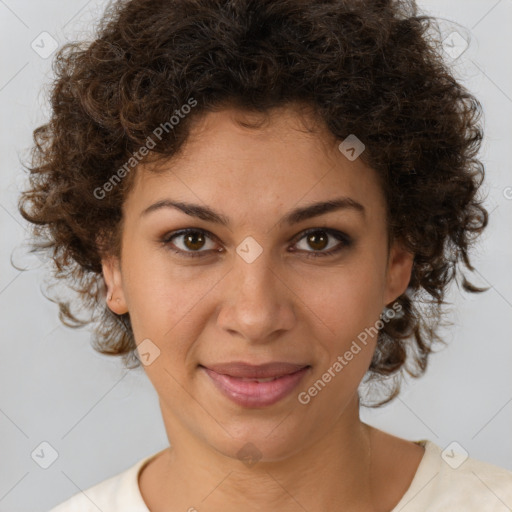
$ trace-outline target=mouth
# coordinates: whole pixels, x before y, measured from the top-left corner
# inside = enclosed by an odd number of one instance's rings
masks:
[[[210,381],[221,394],[240,406],[258,408],[269,406],[283,399],[295,389],[311,367],[310,365],[295,364],[282,362],[274,362],[256,366],[241,362],[234,362],[207,366],[200,365],[200,369],[208,376]]]

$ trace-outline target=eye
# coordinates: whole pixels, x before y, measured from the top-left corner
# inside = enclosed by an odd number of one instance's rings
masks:
[[[351,238],[346,234],[336,230],[325,228],[313,228],[299,234],[302,236],[295,238],[295,246],[304,239],[306,246],[298,249],[306,254],[306,257],[324,257],[333,255],[351,246],[352,242]],[[215,251],[214,236],[206,231],[201,229],[192,229],[190,228],[166,234],[161,240],[162,244],[175,253],[181,256],[188,257],[200,257],[211,251]],[[220,252],[224,249],[217,249],[216,252]],[[307,249],[308,245],[313,251]],[[290,252],[296,252],[295,248]]]
[[[314,249],[312,252],[307,249],[299,249],[307,252],[306,257],[311,257],[313,258],[330,256],[336,254],[345,248],[347,248],[351,245],[352,241],[348,235],[336,230],[325,228],[312,228],[303,233],[297,241],[305,240],[306,247],[308,246]],[[339,241],[339,243],[329,244],[329,238]],[[327,248],[328,246],[330,250],[323,250]]]
[[[205,248],[206,241],[212,242],[212,238],[206,231],[198,229],[185,229],[165,235],[161,242],[174,252],[187,257],[195,257],[202,256],[202,253],[213,250],[211,247],[203,251],[199,249]],[[174,240],[178,240],[179,242],[175,244]]]

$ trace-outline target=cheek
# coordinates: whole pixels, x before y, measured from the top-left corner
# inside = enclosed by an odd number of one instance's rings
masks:
[[[322,286],[310,287],[310,291],[316,289],[315,293],[309,293],[311,309],[315,312],[322,322],[329,330],[325,329],[326,333],[335,334],[333,338],[337,343],[345,344],[355,338],[366,328],[375,323],[382,311],[382,277],[373,265],[366,264],[362,261],[358,264],[329,273],[328,278],[323,280]]]
[[[317,324],[326,327],[320,327],[316,334],[317,338],[317,346],[322,348],[317,354],[318,365],[314,376],[301,396],[303,400],[311,400],[327,419],[345,409],[348,402],[356,391],[371,362],[377,339],[378,331],[375,327],[381,313],[381,304],[379,276],[376,271],[361,264],[361,268],[355,266],[348,271],[339,272],[325,283],[324,292],[315,294],[311,304],[311,309],[317,312],[322,321]]]
[[[175,263],[164,249],[152,250],[131,250],[127,247],[128,256],[124,262],[123,279],[126,299],[134,330],[140,336],[146,337],[150,334],[163,339],[171,334],[173,330],[182,328],[197,312],[200,308],[201,301],[209,290],[213,289],[222,277],[221,273],[210,270],[205,267],[181,266]]]

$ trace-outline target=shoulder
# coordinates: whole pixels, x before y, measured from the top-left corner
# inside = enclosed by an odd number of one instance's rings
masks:
[[[65,501],[53,508],[47,512],[98,512],[98,510],[105,512],[149,512],[141,496],[138,484],[138,476],[144,465],[157,455],[155,454],[139,460],[133,465],[127,469],[82,491],[75,494]]]
[[[424,510],[453,510],[499,512],[512,509],[512,472],[506,469],[468,457],[467,453],[458,443],[453,443],[443,450],[437,445],[430,441],[421,441],[425,448],[425,453],[412,482],[408,490],[392,512],[408,512]]]

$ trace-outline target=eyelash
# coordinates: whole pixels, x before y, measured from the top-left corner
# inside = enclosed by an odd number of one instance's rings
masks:
[[[306,258],[313,258],[333,256],[342,250],[351,246],[352,242],[351,238],[347,235],[337,230],[326,228],[312,228],[300,233],[301,236],[295,238],[294,245],[310,234],[319,232],[326,233],[342,243],[327,251],[306,251]],[[168,233],[162,237],[161,242],[167,249],[181,256],[194,258],[195,257],[203,257],[203,254],[210,251],[186,251],[172,247],[172,240],[177,237],[187,235],[191,233],[200,233],[212,240],[214,237],[207,231],[197,228],[193,229],[190,228]]]

